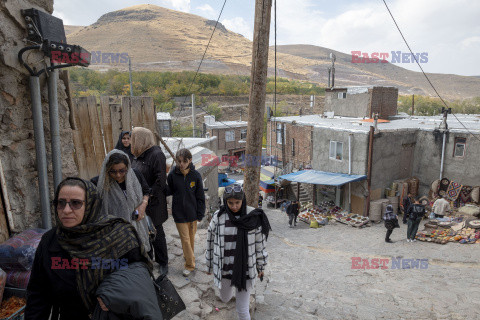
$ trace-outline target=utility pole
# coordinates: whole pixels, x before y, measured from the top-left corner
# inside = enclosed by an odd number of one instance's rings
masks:
[[[414,94],[412,94],[412,117],[414,114]]]
[[[269,36],[272,0],[255,0],[255,17],[254,34],[252,55],[251,82],[248,115],[247,143],[246,148],[246,162],[244,179],[245,183],[245,190],[247,205],[254,207],[258,207],[258,200],[260,176],[263,133],[263,119],[265,112],[266,89],[268,62]]]
[[[195,139],[196,135],[196,116],[195,99],[195,94],[192,94],[191,97],[192,112],[193,130],[193,136]]]
[[[129,66],[129,74],[130,90],[130,96],[133,96],[133,92],[132,77],[131,62],[131,58],[132,57],[128,56]]]

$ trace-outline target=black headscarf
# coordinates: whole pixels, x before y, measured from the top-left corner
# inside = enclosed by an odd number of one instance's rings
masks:
[[[134,157],[131,151],[131,144],[127,147],[124,146],[122,142],[122,139],[125,134],[130,134],[130,132],[128,131],[122,131],[119,136],[119,138],[115,147],[115,149],[121,150],[127,154],[130,160],[130,162],[132,162]]]
[[[262,209],[255,209],[247,214],[247,208],[245,195],[243,195],[242,206],[240,210],[236,214],[231,211],[226,201],[229,197],[224,195],[225,202],[219,211],[218,216],[220,216],[224,213],[227,213],[230,220],[237,228],[237,235],[232,278],[231,282],[239,291],[246,290],[246,286],[248,267],[248,231],[250,231],[261,227],[261,231],[266,237],[268,240],[268,235],[271,228],[269,221],[265,213]],[[238,198],[233,196],[231,197]]]
[[[68,228],[64,227],[59,219],[58,214],[55,214],[57,226],[56,232],[58,237],[58,241],[61,247],[70,254],[72,258],[84,259],[88,259],[90,264],[92,257],[104,259],[119,259],[133,249],[139,247],[143,256],[146,256],[137,234],[133,226],[125,220],[108,215],[102,211],[102,200],[99,196],[96,188],[91,182],[78,178],[67,178],[81,181],[85,184],[86,192],[85,212],[82,222],[77,226]],[[96,303],[95,298],[95,291],[104,278],[114,270],[98,268],[93,270],[90,267],[86,269],[78,268],[76,271],[76,280],[78,289],[84,303],[88,310],[92,309]],[[58,199],[60,188],[57,188],[54,200],[54,204]]]

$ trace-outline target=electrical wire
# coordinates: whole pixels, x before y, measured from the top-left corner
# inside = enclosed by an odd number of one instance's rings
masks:
[[[202,57],[196,72],[192,81],[189,87],[187,92],[190,92],[192,85],[193,85],[198,74],[204,59],[214,34],[220,18],[221,16],[227,0],[224,0],[224,2],[217,19],[213,30]],[[185,97],[184,103],[185,103],[187,98]]]
[[[436,94],[440,99],[447,109],[449,109],[448,105],[445,101],[440,95],[435,87],[427,75],[424,71],[417,58],[413,53],[412,49],[411,48],[398,25],[394,17],[385,0],[382,0],[392,19],[396,27],[404,41],[410,52],[412,56],[430,85]],[[478,137],[474,134],[460,121],[456,115],[453,112],[451,113],[460,124],[464,127],[467,132],[475,138],[480,141],[480,138]]]

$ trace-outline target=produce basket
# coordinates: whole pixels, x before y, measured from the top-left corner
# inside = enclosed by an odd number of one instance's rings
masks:
[[[6,287],[5,288],[3,299],[3,303],[4,302],[8,301],[11,297],[15,297],[22,298],[26,299],[26,291],[27,290],[14,288]],[[12,314],[6,317],[3,317],[0,315],[0,320],[24,320],[24,317],[25,305],[21,307]],[[0,314],[3,311],[4,310],[0,310]]]

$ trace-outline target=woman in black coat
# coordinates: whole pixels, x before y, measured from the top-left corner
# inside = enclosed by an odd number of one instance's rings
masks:
[[[96,295],[97,288],[108,275],[133,262],[145,262],[149,261],[141,247],[137,234],[132,225],[119,218],[108,218],[101,210],[101,199],[97,193],[96,187],[90,182],[77,178],[67,178],[58,185],[54,200],[56,226],[43,235],[36,252],[33,266],[27,290],[27,303],[25,313],[25,320],[48,320],[53,307],[52,319],[57,319],[56,315],[60,314],[60,320],[87,320],[98,303],[102,308],[106,308],[103,302]]]
[[[133,161],[134,157],[131,151],[131,141],[130,132],[128,131],[122,131],[119,136],[119,138],[115,147],[115,149],[125,152],[128,156],[131,164]]]
[[[168,259],[166,239],[162,224],[168,219],[166,195],[166,158],[163,152],[159,146],[155,145],[153,133],[149,129],[141,127],[137,127],[132,130],[131,137],[131,148],[134,159],[132,166],[136,170],[140,171],[151,189],[151,195],[146,210],[147,215],[151,218],[157,231],[157,235],[153,244],[155,255],[155,260],[160,266],[160,271],[163,275],[168,272]]]

